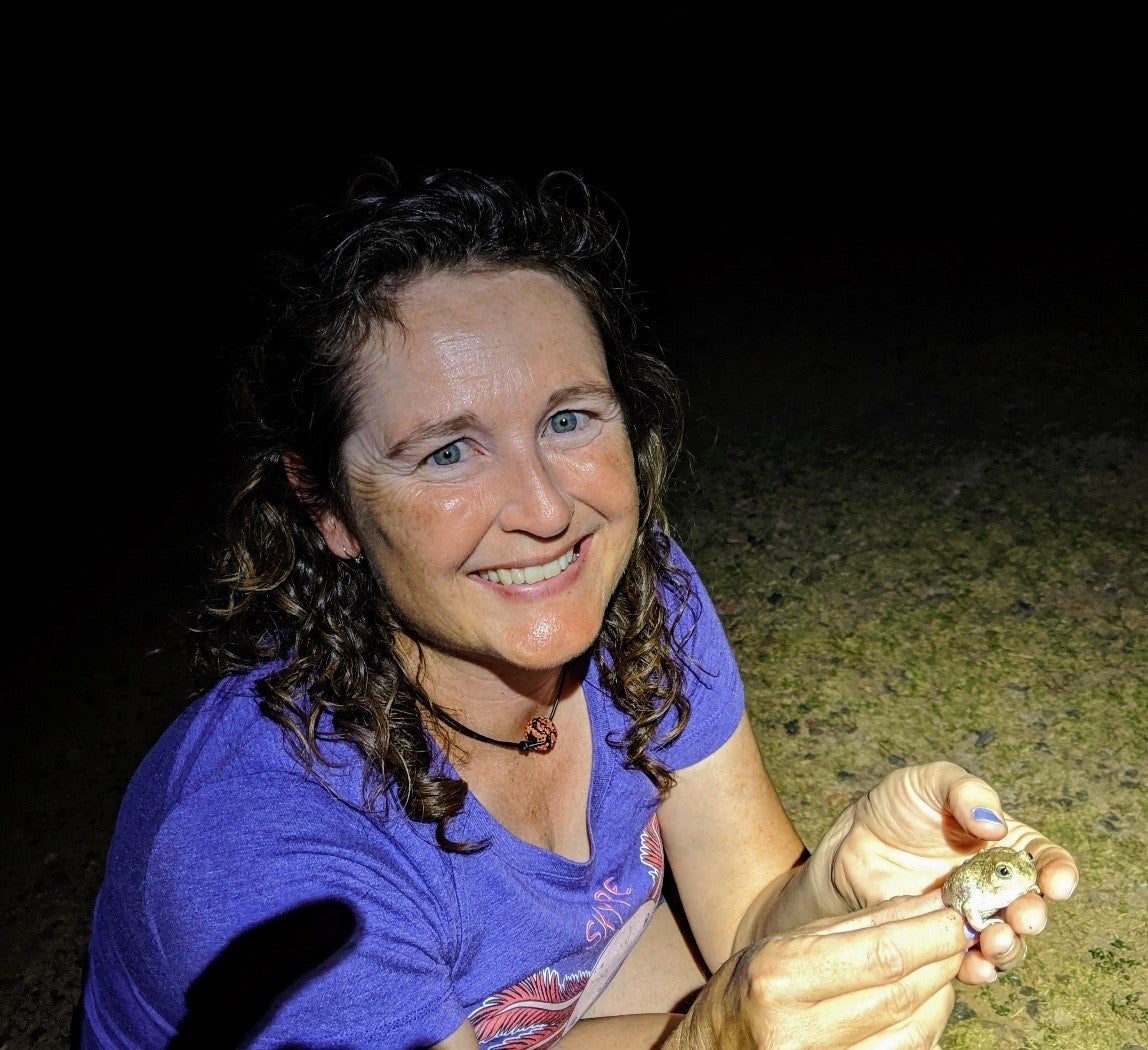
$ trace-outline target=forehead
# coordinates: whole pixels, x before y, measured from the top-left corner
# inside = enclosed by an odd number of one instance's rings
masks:
[[[438,414],[473,412],[500,398],[520,397],[524,409],[530,397],[548,395],[552,388],[589,383],[608,385],[605,357],[596,325],[582,301],[555,276],[532,270],[505,270],[438,273],[412,283],[397,300],[398,323],[389,324],[369,340],[362,353],[363,376],[358,402],[366,421],[398,424]]]
[[[536,366],[550,360],[571,364],[589,357],[595,366],[603,364],[601,343],[594,321],[581,301],[558,278],[536,270],[510,270],[439,273],[412,283],[398,299],[398,324],[389,324],[374,343],[374,356],[394,380],[401,374],[425,369],[440,375],[443,369],[461,373],[512,363],[520,365],[528,361]]]
[[[453,329],[471,329],[498,335],[519,334],[532,327],[544,335],[548,329],[564,329],[563,334],[567,339],[579,331],[597,341],[596,329],[587,309],[569,288],[553,275],[529,269],[506,269],[502,270],[446,271],[419,279],[408,286],[398,298],[397,309],[400,324],[390,328],[386,334],[387,349],[391,349],[400,333],[408,340],[441,339]]]

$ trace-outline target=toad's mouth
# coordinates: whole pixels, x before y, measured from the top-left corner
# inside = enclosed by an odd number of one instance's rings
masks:
[[[564,571],[578,558],[578,545],[553,560],[546,563],[519,568],[500,568],[483,570],[477,573],[479,577],[490,582],[505,585],[517,585],[537,583],[555,577]]]

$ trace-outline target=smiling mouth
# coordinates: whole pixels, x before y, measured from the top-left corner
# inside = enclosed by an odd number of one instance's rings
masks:
[[[483,570],[476,574],[487,581],[504,585],[516,585],[537,583],[555,577],[564,571],[577,559],[577,548],[573,548],[556,559],[547,563],[520,568],[503,568]]]

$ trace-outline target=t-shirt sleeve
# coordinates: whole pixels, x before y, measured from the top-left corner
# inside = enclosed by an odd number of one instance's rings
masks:
[[[444,1038],[466,1019],[455,994],[451,970],[461,919],[449,910],[457,895],[432,844],[392,848],[384,822],[355,811],[318,787],[278,773],[217,784],[181,803],[162,825],[149,861],[145,899],[154,938],[174,988],[185,990],[187,1015],[179,1030],[195,1036],[188,1045],[239,1045],[218,1039],[259,1031],[251,1046],[426,1046]]]
[[[709,594],[691,562],[676,541],[671,541],[670,561],[686,574],[688,589],[684,597],[671,588],[665,598],[671,619],[679,613],[674,630],[674,637],[681,651],[684,690],[690,702],[690,715],[686,728],[678,738],[654,753],[670,769],[682,769],[699,761],[715,751],[730,738],[742,717],[745,705],[744,686],[736,658]],[[673,712],[668,715],[668,726],[673,724]]]

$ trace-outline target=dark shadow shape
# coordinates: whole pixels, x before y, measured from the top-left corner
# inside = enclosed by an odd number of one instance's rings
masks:
[[[327,965],[351,940],[357,928],[355,913],[347,903],[336,899],[325,899],[299,906],[239,934],[192,983],[185,996],[187,1013],[166,1050],[236,1050],[256,1034],[284,993]]]
[[[83,989],[86,985],[89,968],[87,951],[85,951],[83,959],[81,977],[81,992],[74,1006],[70,1020],[68,1050],[81,1050],[81,1045],[84,1015],[83,1010]]]

